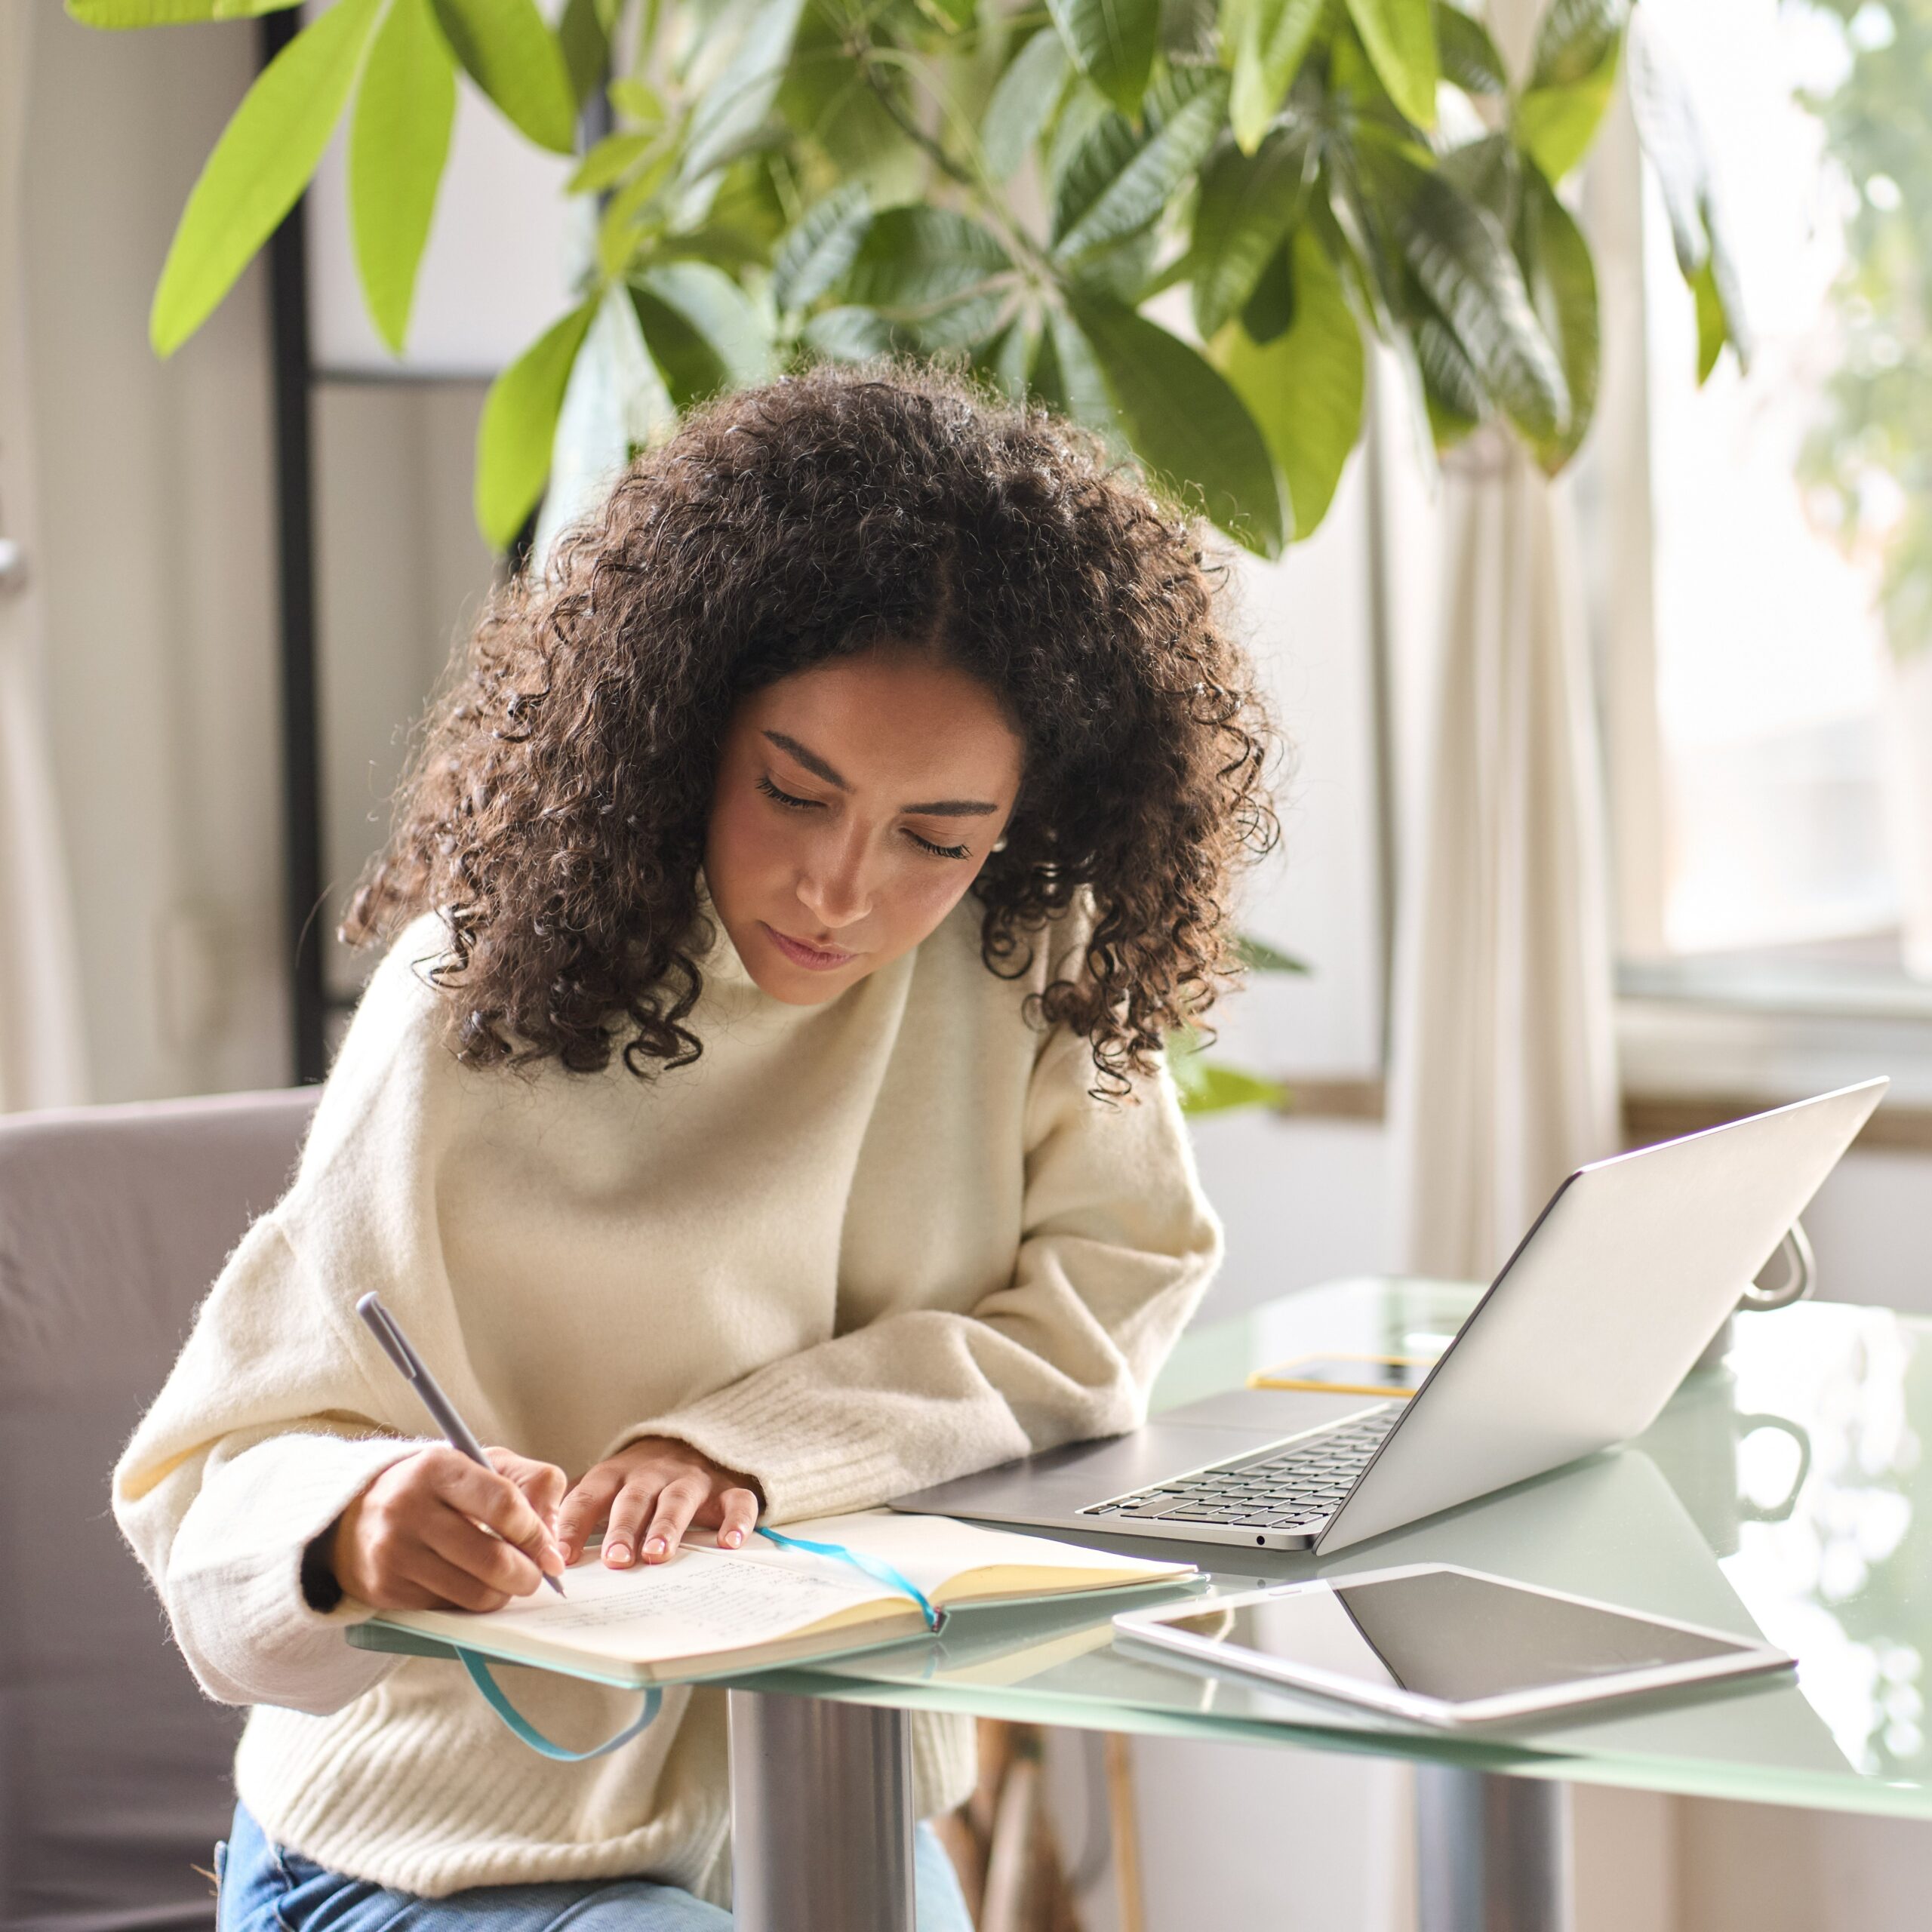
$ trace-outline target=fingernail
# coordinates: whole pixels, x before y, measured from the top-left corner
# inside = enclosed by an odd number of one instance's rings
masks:
[[[726,1533],[724,1540],[728,1547],[736,1548],[743,1543],[743,1533],[734,1528]]]
[[[654,1537],[648,1540],[645,1546],[647,1556],[652,1557],[661,1556],[666,1552],[668,1546],[664,1537]]]
[[[606,1546],[605,1555],[607,1563],[620,1565],[628,1564],[631,1559],[631,1550],[627,1544],[620,1542]]]

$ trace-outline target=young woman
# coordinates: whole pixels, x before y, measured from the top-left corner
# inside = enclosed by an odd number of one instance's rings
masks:
[[[593,1763],[553,1764],[517,1742],[452,1666],[352,1650],[343,1629],[373,1606],[497,1607],[580,1555],[601,1523],[605,1564],[662,1561],[694,1523],[736,1546],[755,1524],[851,1510],[1033,1450],[1128,1429],[1217,1257],[1160,1046],[1226,981],[1230,871],[1269,836],[1261,715],[1193,534],[1066,424],[989,403],[952,379],[891,369],[817,372],[716,403],[635,465],[546,572],[501,592],[428,726],[389,845],[353,903],[347,937],[389,943],[328,1079],[291,1191],[237,1247],[115,1475],[115,1508],[208,1694],[254,1707],[236,1761],[240,1807],[225,1857],[222,1932],[471,1925],[654,1932],[729,1923],[724,1695],[678,1689],[636,1740]],[[379,1289],[494,1454],[494,1474],[422,1438],[422,1416],[352,1311]],[[620,1727],[634,1700],[578,1680],[522,1672],[515,1694],[537,1725],[580,1749]],[[970,1733],[946,1719],[918,1724],[915,1781],[926,1814],[958,1802],[972,1781]],[[921,1834],[921,1927],[966,1924],[935,1840]]]

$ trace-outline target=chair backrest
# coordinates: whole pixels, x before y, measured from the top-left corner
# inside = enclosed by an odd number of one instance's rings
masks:
[[[233,1807],[230,1764],[241,1714],[205,1700],[168,1640],[158,1605],[109,1515],[109,1472],[168,1371],[201,1300],[251,1220],[279,1198],[293,1168],[317,1095],[315,1089],[0,1117],[0,1932],[147,1932],[211,1924],[213,1901],[203,1869]]]

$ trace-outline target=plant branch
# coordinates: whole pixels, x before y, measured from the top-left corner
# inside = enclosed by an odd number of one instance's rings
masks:
[[[1000,198],[988,191],[983,179],[957,161],[937,140],[909,113],[880,67],[879,50],[861,28],[848,35],[845,49],[870,91],[899,129],[947,179],[968,194],[1012,253],[1041,277],[1051,282],[1057,282],[1057,270],[1050,257],[1012,217]]]

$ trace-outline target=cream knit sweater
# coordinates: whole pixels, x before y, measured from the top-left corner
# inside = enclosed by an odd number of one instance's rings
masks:
[[[1048,936],[1028,976],[1004,982],[981,964],[971,897],[920,947],[818,1008],[789,1008],[760,993],[721,933],[706,958],[698,1063],[641,1082],[616,1059],[603,1075],[468,1070],[441,1043],[438,996],[418,975],[441,936],[426,917],[401,935],[374,976],[325,1091],[292,1187],[229,1257],[167,1383],[115,1470],[115,1515],[160,1592],[180,1650],[211,1697],[254,1706],[236,1760],[238,1792],[273,1838],[335,1870],[431,1897],[481,1884],[649,1874],[721,1901],[729,1893],[724,1693],[675,1688],[638,1740],[591,1764],[552,1764],[513,1739],[452,1665],[364,1654],[343,1641],[355,1606],[318,1614],[299,1588],[301,1552],[381,1469],[420,1444],[424,1417],[352,1313],[360,1294],[381,1291],[478,1435],[580,1472],[638,1435],[668,1435],[758,1479],[772,1521],[852,1509],[1026,1452],[1136,1424],[1150,1378],[1203,1290],[1219,1244],[1165,1075],[1131,1105],[1096,1103],[1085,1044],[1029,1026],[1021,1009],[1072,943],[1070,921]],[[577,1747],[607,1736],[635,1710],[635,1696],[533,1670],[506,1670],[506,1687],[540,1727]],[[958,1802],[972,1780],[970,1731],[957,1719],[915,1721],[915,1777],[923,1810]]]

